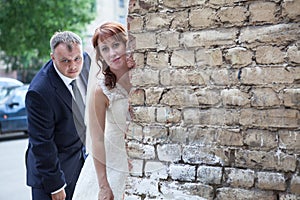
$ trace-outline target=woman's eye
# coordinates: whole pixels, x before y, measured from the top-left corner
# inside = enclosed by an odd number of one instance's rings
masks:
[[[120,46],[120,43],[114,43],[113,45],[115,48]]]
[[[101,47],[101,51],[105,52],[109,50],[108,49],[107,47],[103,47],[102,49]]]

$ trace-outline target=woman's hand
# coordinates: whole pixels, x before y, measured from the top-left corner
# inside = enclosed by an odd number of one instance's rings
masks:
[[[136,65],[135,60],[134,62],[133,56],[131,52],[127,52],[126,55],[126,59],[128,68],[134,68]]]
[[[114,198],[111,188],[108,186],[104,186],[106,187],[101,187],[99,192],[98,195],[98,200],[114,200]]]

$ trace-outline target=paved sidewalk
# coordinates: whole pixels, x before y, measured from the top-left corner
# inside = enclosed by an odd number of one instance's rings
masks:
[[[0,186],[1,184],[0,191],[0,200],[30,200],[30,188],[26,186],[25,162],[25,153],[27,145],[27,138],[23,139],[19,139],[6,141],[0,141]]]

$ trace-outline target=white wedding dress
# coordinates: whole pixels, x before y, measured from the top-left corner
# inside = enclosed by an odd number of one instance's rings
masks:
[[[125,189],[125,181],[128,174],[128,164],[127,155],[125,147],[126,120],[129,115],[128,110],[128,93],[121,85],[117,83],[115,88],[111,90],[108,90],[104,83],[103,79],[100,79],[98,83],[109,100],[109,107],[106,112],[106,124],[104,138],[105,136],[106,162],[106,167],[108,180],[114,195],[115,200],[123,200],[123,193]],[[86,160],[76,185],[73,197],[73,200],[97,200],[99,190],[96,172],[94,166],[92,155],[89,155]]]

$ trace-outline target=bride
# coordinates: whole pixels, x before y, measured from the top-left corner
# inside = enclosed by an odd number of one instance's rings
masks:
[[[126,56],[126,50],[127,36],[124,28],[121,24],[113,22],[106,22],[96,29],[92,40],[93,46],[96,52],[96,61],[100,69],[96,75],[90,72],[90,76],[97,76],[96,85],[89,81],[89,84],[94,86],[89,86],[90,92],[87,105],[87,125],[88,129],[87,138],[87,147],[89,151],[89,155],[86,160],[77,183],[73,197],[73,200],[119,200],[123,199],[123,194],[125,187],[125,180],[128,174],[128,163],[125,142],[126,120],[128,116],[128,94],[131,88],[129,77],[129,68],[134,66],[134,61]]]

